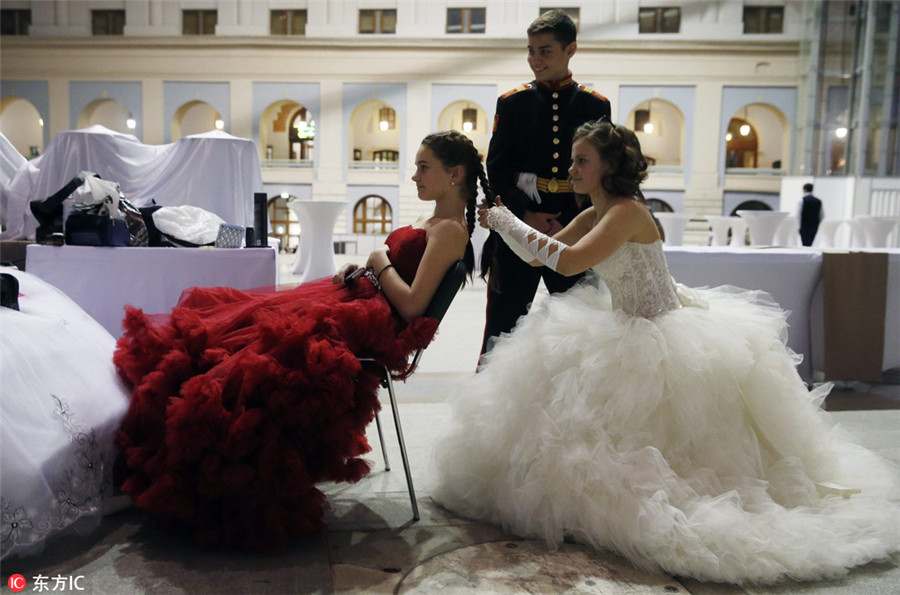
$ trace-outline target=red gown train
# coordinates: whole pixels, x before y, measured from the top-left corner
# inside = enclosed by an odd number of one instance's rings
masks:
[[[186,292],[170,315],[146,315],[140,309],[128,308],[114,359],[119,374],[134,388],[130,405],[116,438],[125,471],[121,488],[134,499],[136,505],[170,525],[190,531],[199,543],[265,549],[282,547],[291,537],[322,531],[324,494],[314,486],[319,481],[358,481],[370,468],[360,456],[370,450],[364,431],[379,408],[377,375],[360,364],[357,357],[375,357],[402,375],[411,352],[430,343],[438,321],[422,317],[407,324],[364,276],[352,285],[333,284],[329,277],[285,291],[250,293],[227,288],[195,288]],[[394,231],[386,240],[394,266],[407,282],[412,282],[426,244],[424,229],[405,227]]]

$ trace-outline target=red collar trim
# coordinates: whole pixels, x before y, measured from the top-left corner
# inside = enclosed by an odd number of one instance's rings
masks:
[[[553,91],[561,90],[573,85],[575,81],[574,80],[571,71],[564,78],[554,82],[548,83],[537,81],[535,82],[539,87]]]

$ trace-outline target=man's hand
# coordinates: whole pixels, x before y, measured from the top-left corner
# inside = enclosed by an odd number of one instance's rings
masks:
[[[559,223],[558,218],[562,212],[552,213],[545,213],[526,210],[523,219],[525,223],[536,230],[549,236],[552,236],[562,230],[563,226]]]

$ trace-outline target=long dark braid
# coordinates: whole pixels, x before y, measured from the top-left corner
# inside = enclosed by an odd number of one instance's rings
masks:
[[[471,140],[460,132],[450,130],[429,135],[422,141],[422,146],[427,146],[446,168],[462,165],[466,173],[464,184],[466,199],[466,221],[469,238],[464,255],[464,260],[470,279],[474,270],[474,249],[471,242],[471,237],[476,225],[477,207],[476,203],[479,183],[487,200],[493,203],[494,195],[487,179],[481,157]]]

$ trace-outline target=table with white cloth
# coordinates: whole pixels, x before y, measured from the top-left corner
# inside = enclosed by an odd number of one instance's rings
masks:
[[[114,336],[120,337],[125,305],[132,305],[150,313],[165,313],[175,306],[184,290],[191,287],[229,286],[241,290],[276,286],[276,251],[270,248],[230,249],[196,248],[123,248],[76,246],[49,246],[33,244],[27,247],[26,267],[28,272],[51,284],[66,294]]]
[[[804,358],[798,368],[801,377],[808,382],[822,377],[827,347],[824,336],[825,317],[823,279],[823,251],[811,248],[753,248],[666,246],[665,251],[670,271],[675,280],[691,287],[730,285],[750,290],[757,289],[765,291],[785,310],[790,312],[788,319],[789,329],[788,346]],[[883,353],[875,354],[881,358],[881,371],[900,367],[900,249],[880,250],[887,253],[888,259],[885,294],[882,301],[886,304],[883,325],[871,332],[883,333]],[[870,336],[861,339],[878,344],[880,337]],[[860,378],[841,378],[841,380],[860,380]]]
[[[333,275],[337,269],[334,255],[333,232],[338,217],[346,208],[346,203],[339,201],[321,201],[293,200],[287,204],[299,219],[301,236],[298,252],[292,264],[292,272],[300,276],[301,283],[327,276]]]
[[[810,305],[821,276],[821,253],[817,251],[796,249],[769,249],[726,247],[697,247],[682,246],[664,248],[670,272],[676,281],[690,287],[710,287],[729,285],[751,290],[762,290],[771,295],[781,308],[790,312],[788,317],[789,331],[788,346],[795,352],[805,356],[798,369],[803,380],[810,381],[812,377],[810,354]]]
[[[58,191],[83,170],[97,173],[105,180],[118,183],[126,198],[139,208],[154,203],[164,206],[194,206],[213,212],[227,223],[248,227],[253,225],[253,193],[264,191],[257,146],[252,140],[235,137],[221,131],[186,136],[173,143],[162,145],[146,145],[132,135],[115,132],[98,124],[84,129],[61,131],[54,136],[43,154],[20,167],[4,187],[3,230],[0,236],[3,240],[34,239],[37,222],[29,208],[29,201],[45,199]]]

